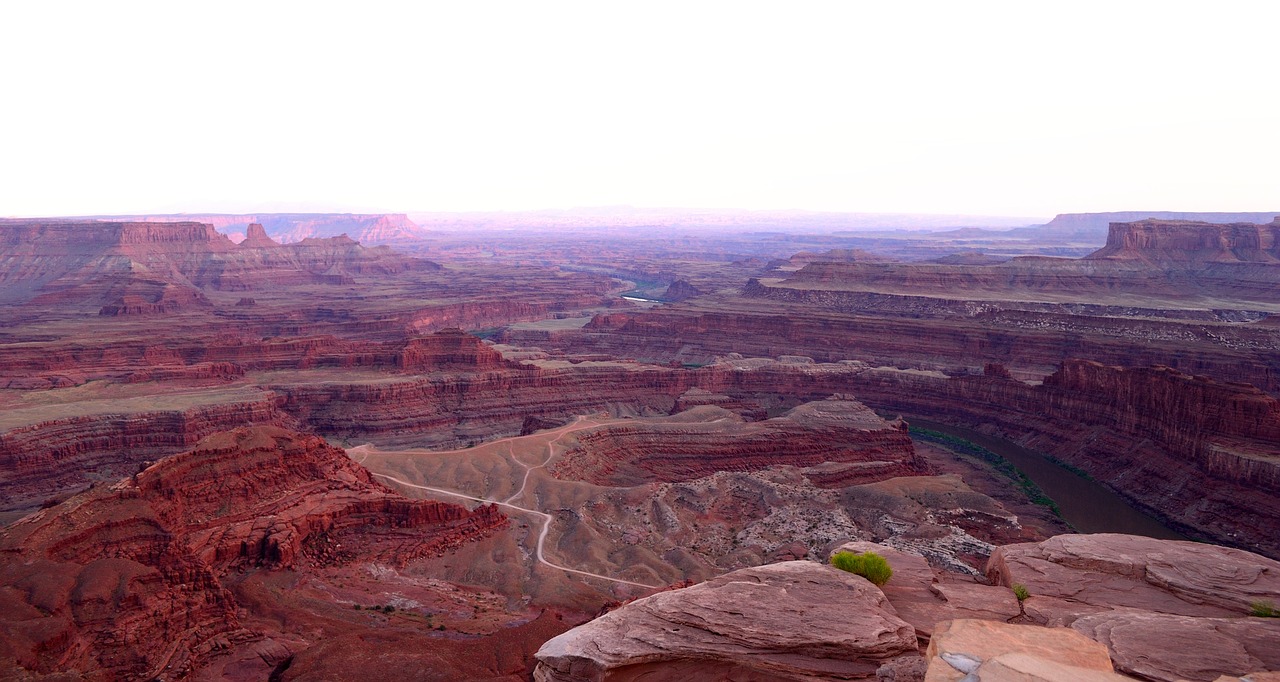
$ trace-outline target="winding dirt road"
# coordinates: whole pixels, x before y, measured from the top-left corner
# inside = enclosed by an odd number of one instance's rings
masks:
[[[474,496],[445,489],[420,485],[389,475],[371,472],[373,476],[386,480],[401,486],[498,506],[518,512],[534,515],[542,519],[542,527],[539,533],[534,554],[540,563],[557,570],[616,583],[649,589],[656,589],[664,586],[641,583],[568,567],[551,562],[544,556],[544,544],[554,517],[538,510],[516,505],[511,502],[524,495],[530,475],[534,469],[544,468],[554,456],[554,445],[563,437],[576,431],[592,427],[598,424],[579,425],[585,417],[579,416],[573,422],[544,435],[556,434],[554,438],[547,442],[547,455],[540,464],[533,466],[521,462],[512,454],[510,459],[526,468],[521,487],[504,501]],[[359,463],[363,464],[370,453],[370,446],[361,446],[347,451],[352,454],[364,450]],[[488,445],[514,440],[521,437],[512,437],[493,442]],[[389,454],[402,453],[412,455],[413,451],[384,451]]]

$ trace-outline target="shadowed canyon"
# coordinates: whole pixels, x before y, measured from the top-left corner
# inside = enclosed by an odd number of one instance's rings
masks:
[[[209,214],[0,220],[0,679],[28,680],[706,680],[1275,679],[1280,662],[1280,453],[1280,217],[1273,214],[1072,214],[1045,224],[914,224],[910,216],[778,213],[677,215],[640,211],[611,214]],[[882,586],[828,565],[836,551],[880,553],[894,571]],[[1095,528],[1072,527],[1104,495],[1155,537],[1133,535],[1098,513]]]

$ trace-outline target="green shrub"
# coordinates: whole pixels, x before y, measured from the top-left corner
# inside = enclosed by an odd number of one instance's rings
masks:
[[[1261,600],[1251,603],[1250,608],[1250,614],[1255,617],[1276,618],[1280,618],[1280,611],[1273,602],[1266,600]]]
[[[1023,584],[1015,584],[1011,587],[1014,593],[1019,602],[1026,600],[1030,595],[1028,590]]]
[[[883,586],[891,577],[893,572],[887,561],[881,555],[870,551],[859,554],[854,554],[845,550],[832,555],[830,561],[833,566],[841,570],[862,576],[878,586]]]

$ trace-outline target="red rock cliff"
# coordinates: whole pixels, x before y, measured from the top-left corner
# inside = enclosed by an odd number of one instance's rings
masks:
[[[494,506],[470,511],[452,504],[404,499],[372,480],[368,472],[319,438],[270,427],[229,431],[209,438],[187,454],[171,457],[111,487],[101,486],[0,530],[0,584],[10,587],[0,595],[0,669],[20,668],[33,673],[73,673],[92,679],[182,678],[217,648],[257,636],[240,625],[234,599],[218,578],[234,566],[261,566],[305,570],[307,566],[342,562],[353,556],[398,563],[479,537],[506,522]]]
[[[1085,258],[1090,259],[1138,259],[1153,262],[1233,262],[1280,263],[1280,217],[1269,224],[1239,223],[1220,224],[1192,221],[1150,219],[1127,223],[1110,223],[1106,246]]]

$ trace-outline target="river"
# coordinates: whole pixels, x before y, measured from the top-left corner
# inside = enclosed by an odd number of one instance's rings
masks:
[[[1084,477],[1050,460],[1041,454],[1006,440],[969,429],[944,424],[921,418],[908,418],[909,423],[920,428],[941,432],[973,443],[1000,455],[1024,473],[1050,498],[1057,504],[1064,519],[1081,533],[1111,532],[1137,535],[1163,539],[1185,540],[1189,538],[1166,526],[1158,520],[1131,506],[1126,500],[1099,483]]]

